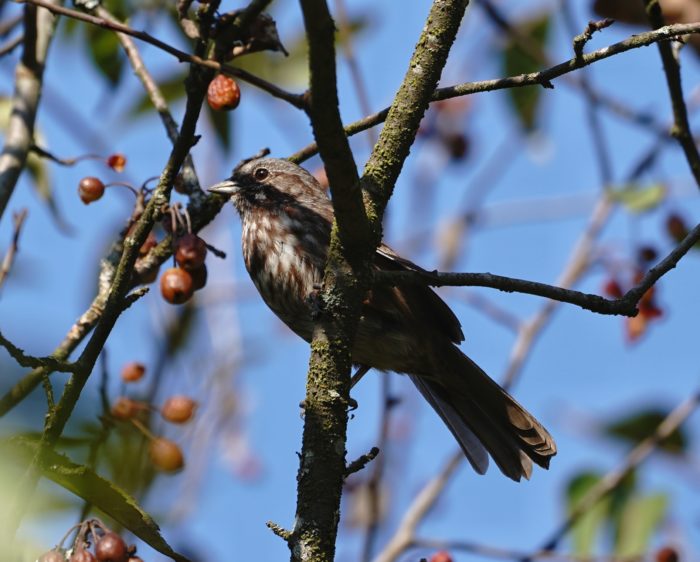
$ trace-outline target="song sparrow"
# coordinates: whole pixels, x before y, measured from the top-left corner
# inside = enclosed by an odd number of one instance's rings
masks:
[[[454,435],[474,469],[483,475],[488,465],[488,451],[504,474],[517,481],[531,475],[533,461],[546,469],[556,449],[553,439],[539,422],[455,346],[465,339],[459,321],[443,300],[427,286],[375,286],[369,292],[363,304],[352,355],[354,363],[407,374]],[[210,188],[212,192],[229,195],[242,220],[242,249],[247,270],[265,302],[295,333],[307,341],[311,340],[314,321],[309,296],[322,282],[333,217],[331,201],[317,180],[303,168],[282,159],[258,158],[242,162],[235,170],[231,178]],[[402,258],[383,243],[375,252],[374,268],[385,270],[421,270],[418,266]]]

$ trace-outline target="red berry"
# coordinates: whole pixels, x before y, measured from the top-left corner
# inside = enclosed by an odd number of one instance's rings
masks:
[[[678,562],[679,558],[678,552],[674,548],[670,547],[663,547],[657,551],[655,556],[656,562]]]
[[[624,293],[619,283],[614,279],[609,279],[605,284],[603,290],[604,294],[612,298],[621,298]]]
[[[93,554],[84,548],[80,548],[76,550],[72,554],[69,562],[95,562],[97,560]]]
[[[469,140],[463,133],[452,133],[443,135],[442,140],[444,145],[453,160],[461,160],[467,156],[469,149]]]
[[[196,402],[187,396],[181,395],[168,398],[161,409],[161,414],[164,419],[173,423],[185,423],[191,419],[197,406]]]
[[[191,233],[187,233],[178,239],[176,245],[175,260],[180,267],[190,271],[199,267],[204,264],[207,253],[206,243],[199,237]]]
[[[206,284],[208,274],[206,265],[202,264],[201,266],[193,270],[189,271],[193,281],[193,289],[196,291],[202,289]]]
[[[106,162],[108,166],[117,172],[121,172],[124,170],[126,163],[126,158],[123,154],[115,153],[108,157]]]
[[[108,532],[99,539],[95,545],[95,557],[100,562],[128,562],[129,556],[126,543],[120,536],[112,532]]]
[[[43,554],[39,557],[38,562],[65,562],[66,560],[64,556],[61,552],[55,550],[51,550]]]
[[[136,362],[131,362],[126,364],[123,368],[121,372],[121,377],[124,382],[135,382],[140,380],[144,376],[146,367],[142,363]]]
[[[105,186],[101,180],[95,177],[86,177],[79,181],[79,188],[78,190],[79,196],[83,203],[87,205],[101,198],[104,194]]]
[[[190,274],[183,269],[177,268],[170,268],[163,273],[160,283],[161,293],[166,301],[172,304],[181,304],[190,299],[194,291],[192,278]]]
[[[453,560],[450,554],[446,551],[443,550],[436,553],[430,558],[430,562],[452,562]]]
[[[158,241],[154,232],[150,231],[146,239],[140,248],[139,251],[140,256],[144,256],[148,254],[150,250],[158,244]]]
[[[174,472],[180,470],[184,465],[184,459],[183,454],[179,446],[172,441],[165,438],[159,437],[152,440],[149,447],[149,453],[152,461],[156,468],[165,472]]]
[[[683,240],[688,235],[689,231],[684,219],[679,214],[673,213],[666,218],[666,230],[674,241],[679,242]]]
[[[118,420],[128,420],[136,416],[142,408],[142,405],[138,402],[123,396],[117,399],[112,406],[111,411],[111,415]]]
[[[658,256],[658,254],[655,248],[651,246],[643,246],[638,249],[638,255],[641,262],[646,263],[652,262],[656,260]]]
[[[236,108],[240,101],[240,89],[236,81],[232,78],[223,74],[219,74],[209,83],[207,94],[207,100],[210,106],[214,110],[232,110]]]

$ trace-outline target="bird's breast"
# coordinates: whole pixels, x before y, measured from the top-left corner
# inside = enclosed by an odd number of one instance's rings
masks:
[[[309,303],[309,297],[322,281],[324,256],[321,262],[311,246],[316,242],[301,234],[302,230],[295,228],[288,216],[278,217],[265,214],[257,219],[244,221],[242,237],[242,245],[245,264],[251,278],[263,299],[273,312],[301,337],[310,341],[313,328],[312,309]]]

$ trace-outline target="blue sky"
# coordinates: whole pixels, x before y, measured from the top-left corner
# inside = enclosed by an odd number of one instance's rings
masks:
[[[245,273],[239,250],[240,224],[229,206],[205,232],[205,239],[229,253],[225,262],[209,257],[209,286],[197,295],[204,311],[190,344],[167,368],[167,393],[189,392],[204,403],[200,423],[184,432],[167,431],[188,450],[188,470],[176,477],[162,477],[146,501],[175,547],[192,544],[211,560],[276,560],[287,556],[287,547],[264,526],[268,519],[288,528],[293,522],[297,461],[302,425],[298,405],[303,398],[308,349],[262,305]],[[698,388],[696,343],[698,256],[691,254],[661,282],[658,298],[665,315],[637,345],[625,343],[622,319],[597,315],[563,304],[534,345],[515,388],[514,395],[548,427],[560,447],[549,472],[536,471],[531,482],[514,484],[493,468],[481,478],[463,466],[419,533],[424,537],[462,540],[525,550],[536,548],[564,516],[563,489],[568,479],[584,467],[605,471],[620,465],[625,447],[598,438],[596,424],[646,405],[672,407]],[[490,158],[502,172],[482,205],[485,218],[466,235],[453,268],[458,271],[484,271],[553,283],[563,269],[602,189],[581,95],[558,79],[553,90],[543,90],[539,131],[529,139],[521,132],[504,92],[475,95],[461,126],[470,139],[470,156],[464,163],[446,164],[438,148],[420,140],[409,157],[390,205],[385,239],[402,254],[431,270],[441,262],[439,231],[462,210],[458,206]],[[75,233],[69,237],[58,232],[25,174],[11,201],[9,209],[30,208],[14,275],[0,294],[0,330],[29,353],[45,355],[60,341],[92,296],[97,261],[130,210],[130,196],[115,189],[94,205],[82,206],[75,193],[79,178],[92,174],[115,180],[100,164],[89,162],[73,168],[51,167],[55,197]],[[60,41],[51,52],[39,125],[49,149],[64,157],[83,153],[101,144],[128,155],[127,176],[136,183],[159,173],[170,148],[156,115],[130,119],[124,114],[140,93],[140,85],[128,70],[116,92],[106,85],[82,53],[82,42]],[[383,546],[416,493],[456,449],[451,436],[406,380],[390,374],[393,391],[403,400],[396,410],[387,457],[391,511],[377,541]],[[193,153],[204,186],[226,177],[236,161],[268,145],[275,156],[286,156],[312,140],[304,114],[243,84],[241,107],[232,114],[233,148],[225,153],[216,145],[211,128],[203,121],[197,130],[203,137]],[[350,15],[371,15],[370,28],[355,38],[354,47],[374,111],[387,106],[400,82],[430,2],[413,2],[397,16],[394,1],[347,1]],[[617,209],[602,234],[599,251],[624,263],[642,241],[670,250],[662,225],[667,212],[678,209],[694,224],[700,211],[692,178],[679,150],[669,147],[643,183],[664,181],[671,195],[657,210],[639,216]],[[515,335],[465,302],[464,293],[485,298],[525,321],[544,304],[536,297],[460,288],[441,291],[461,320],[466,336],[464,350],[498,381],[507,367]],[[663,123],[671,117],[659,56],[654,46],[596,64],[587,72],[594,85],[632,108],[652,113]],[[108,364],[114,376],[126,360],[155,361],[157,336],[174,311],[154,290],[121,317],[110,340]],[[658,457],[646,464],[640,483],[643,490],[668,492],[671,500],[669,518],[659,540],[677,540],[698,555],[697,490],[676,464]],[[480,9],[470,8],[442,80],[443,85],[501,76],[499,39]],[[617,186],[654,139],[646,130],[601,112]],[[379,375],[371,373],[353,393],[360,406],[349,425],[348,458],[354,458],[375,444],[379,419]],[[49,546],[73,523],[66,515],[28,520],[21,532]],[[339,78],[342,117],[348,122],[362,116],[347,66],[341,56]],[[346,525],[353,506],[345,502],[337,560],[356,560],[363,534]],[[302,22],[296,4],[277,3],[275,14],[283,43],[297,34]],[[570,57],[570,36],[556,17],[548,48],[555,62]],[[58,94],[80,113],[100,142],[78,124],[67,131],[51,93]],[[161,79],[175,72],[177,63],[151,47],[143,47],[146,62]],[[699,77],[697,57],[686,48],[682,56],[685,92],[693,92]],[[594,37],[590,50],[620,40],[636,30],[617,24]],[[160,37],[174,38],[173,30],[158,20],[137,19],[132,23]],[[578,287],[598,293],[607,275],[595,265]],[[202,451],[195,446],[215,418],[221,431]],[[359,168],[368,155],[367,139],[362,134],[352,141]],[[515,18],[553,7],[549,2],[527,2]],[[235,398],[235,418],[222,421],[222,396]],[[260,462],[255,476],[241,474],[240,458]],[[2,95],[10,93],[11,61],[3,59],[0,68],[6,78]],[[581,30],[591,15],[584,3],[575,3]],[[85,408],[96,400],[96,384],[89,384],[83,398]],[[6,246],[11,230],[7,218],[0,226],[0,244]],[[158,555],[144,548],[144,559],[159,560]]]

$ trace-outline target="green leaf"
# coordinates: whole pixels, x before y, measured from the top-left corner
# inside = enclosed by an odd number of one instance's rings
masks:
[[[617,538],[614,551],[615,557],[626,558],[631,558],[643,555],[648,549],[648,545],[653,534],[665,516],[668,504],[668,498],[664,493],[645,496],[634,496],[626,502],[618,528]]]
[[[591,555],[597,538],[608,516],[610,505],[610,498],[604,498],[580,517],[574,525],[571,531],[573,554],[584,557]],[[594,472],[582,472],[575,476],[569,481],[566,492],[567,504],[569,511],[574,510],[588,493],[601,479],[601,475]]]
[[[231,145],[231,120],[233,117],[233,111],[214,111],[207,103],[206,108],[206,112],[213,127],[217,138],[220,141],[222,146],[226,151],[230,151]]]
[[[148,514],[137,504],[136,500],[107,480],[101,477],[88,467],[74,463],[67,457],[53,451],[47,451],[41,470],[43,475],[62,487],[94,505],[117,522],[122,525],[159,552],[181,562],[188,562],[187,558],[173,551],[160,534],[158,526]],[[24,439],[12,438],[0,441],[1,458],[15,460],[20,458],[27,462],[37,453],[38,443]]]
[[[301,88],[306,87],[308,83],[308,45],[305,33],[300,33],[289,41],[286,37],[282,40],[290,56],[285,57],[281,53],[265,51],[248,54],[235,58],[232,64],[267,80],[283,86]],[[372,22],[371,17],[365,14],[351,17],[348,22],[346,33],[336,33],[336,42],[341,45],[348,41],[354,40],[371,26]]]
[[[185,72],[179,72],[157,83],[158,87],[166,102],[170,103],[184,98],[185,94],[185,88],[184,83],[187,73]],[[134,116],[148,112],[154,108],[150,98],[146,92],[128,109],[128,114]]]
[[[654,184],[647,186],[639,186],[635,184],[631,184],[610,192],[611,198],[626,207],[628,211],[635,213],[641,213],[651,211],[660,205],[665,199],[667,191],[663,184]]]
[[[629,442],[635,445],[653,434],[658,426],[667,416],[669,412],[658,408],[648,408],[634,413],[621,419],[610,422],[604,426],[603,431],[609,436]],[[671,454],[683,454],[688,448],[688,437],[682,427],[677,429],[666,439],[660,443],[659,448]]]
[[[124,62],[120,44],[116,34],[112,31],[104,30],[95,26],[88,26],[86,29],[86,36],[88,43],[90,58],[95,66],[110,83],[113,86],[117,85],[120,79]]]
[[[551,20],[549,12],[535,18],[519,22],[516,27],[517,38],[510,39],[502,51],[502,64],[505,75],[510,76],[535,72],[543,68],[543,61],[539,54],[544,52],[551,25]],[[507,90],[508,98],[524,129],[529,132],[536,128],[542,88],[539,84],[525,87],[511,88]]]

